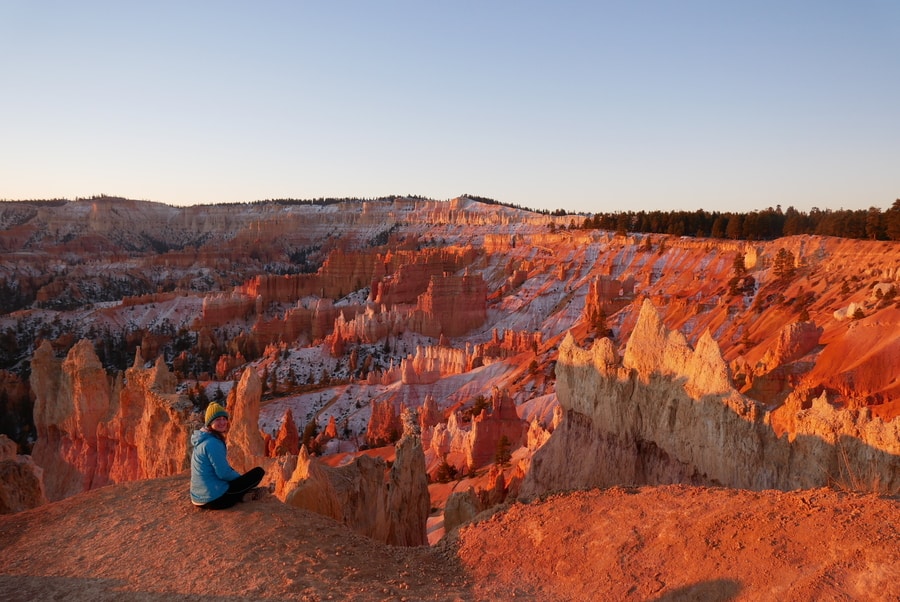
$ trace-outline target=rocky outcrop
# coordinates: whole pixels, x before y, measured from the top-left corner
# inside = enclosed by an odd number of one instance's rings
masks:
[[[404,384],[432,384],[447,376],[464,373],[476,367],[498,359],[505,359],[521,353],[535,352],[542,343],[541,333],[523,332],[506,329],[502,337],[495,328],[490,341],[478,344],[465,343],[463,348],[456,348],[443,344],[425,346],[418,345],[414,353],[401,360],[398,372],[400,381]],[[387,373],[387,383],[396,382],[395,373]],[[342,331],[336,328],[336,333]]]
[[[397,307],[387,308],[381,305],[368,304],[363,311],[348,319],[341,313],[335,318],[334,329],[335,334],[340,336],[345,340],[353,340],[365,343],[375,343],[390,336],[395,336],[407,329],[407,311],[402,311]]]
[[[743,383],[739,391],[770,408],[777,408],[800,386],[805,376],[814,367],[814,360],[804,357],[819,349],[819,342],[823,329],[810,322],[796,322],[787,325],[780,330],[775,343],[752,370],[747,366],[741,366],[744,372],[735,374],[736,379]],[[737,367],[741,362],[734,362]]]
[[[107,419],[110,412],[113,385],[99,361],[91,344],[85,340],[72,347],[64,362],[56,358],[49,344],[45,342],[36,350],[32,360],[31,386],[35,395],[34,418],[38,438],[32,452],[35,462],[44,469],[45,490],[49,500],[57,500],[90,489],[97,473],[97,428],[100,421]]]
[[[204,297],[201,314],[195,329],[204,326],[218,326],[234,320],[245,320],[254,313],[256,306],[256,299],[246,294],[236,292],[228,294],[220,294]]]
[[[377,461],[365,456],[354,462],[355,474],[346,474],[352,472],[350,468],[344,467],[335,469],[311,459],[304,445],[296,459],[295,468],[288,482],[284,486],[280,497],[286,504],[311,511],[349,524],[345,516],[345,507],[347,503],[347,496],[342,496],[332,483],[355,481],[355,491],[367,492],[376,486],[379,475],[383,479],[383,460],[379,466]],[[362,495],[363,498],[377,499],[377,495]],[[363,475],[374,475],[372,479],[362,478]],[[361,525],[353,524],[353,528],[359,530]],[[350,477],[345,479],[340,476]]]
[[[415,415],[406,410],[404,414],[404,433],[397,445],[395,459],[386,478],[387,466],[383,459],[365,455],[358,456],[351,462],[336,468],[329,467],[310,457],[304,447],[297,458],[295,468],[289,481],[280,489],[282,498],[285,503],[331,517],[364,535],[392,545],[405,546],[427,545],[426,527],[430,506],[424,455]]]
[[[591,281],[584,305],[583,316],[593,326],[600,326],[596,322],[598,317],[604,313],[608,315],[611,304],[617,300],[626,297],[633,297],[635,282],[633,277],[626,278],[621,281],[607,276],[600,276]]]
[[[419,412],[419,429],[423,440],[423,444],[426,448],[429,446],[432,429],[443,421],[443,415],[433,395],[427,395]]]
[[[470,430],[463,427],[457,412],[452,412],[445,423],[436,424],[425,438],[430,440],[429,456],[436,460],[445,461],[455,469],[459,471],[467,471],[469,467],[467,450],[469,446],[469,436]],[[434,476],[439,465],[435,462],[431,467],[430,475]]]
[[[765,373],[779,366],[793,362],[801,358],[816,348],[823,333],[823,329],[811,321],[790,323],[780,330],[775,346],[767,352],[756,369],[757,373]]]
[[[315,449],[320,450],[324,449],[329,442],[337,438],[337,424],[334,416],[330,415],[325,428],[318,434],[313,441],[312,447]]]
[[[17,512],[37,507],[47,502],[44,492],[42,477],[42,470],[35,464],[30,456],[17,454],[17,445],[5,435],[0,434],[0,514],[5,514]]]
[[[246,364],[246,360],[240,352],[235,355],[225,354],[221,355],[216,363],[215,373],[217,378],[220,380],[224,380],[230,376],[233,371]]]
[[[33,450],[34,461],[44,470],[44,482],[47,498],[54,501],[109,483],[170,475],[185,470],[189,462],[188,425],[192,406],[185,396],[175,394],[175,378],[160,359],[153,368],[143,369],[139,361],[126,372],[126,381],[109,377],[99,361],[91,343],[83,340],[76,344],[62,361],[55,358],[50,345],[46,342],[36,351],[32,360],[31,385],[35,395],[34,418],[38,437]]]
[[[480,498],[471,487],[463,491],[455,491],[448,497],[444,507],[443,518],[443,525],[445,533],[448,533],[457,527],[474,519],[477,514],[483,510]]]
[[[125,382],[117,396],[118,405],[110,421],[98,423],[98,478],[94,486],[103,484],[103,476],[107,474],[109,482],[121,482],[166,476],[184,471],[189,465],[189,444],[190,420],[193,407],[189,400],[176,392],[177,381],[160,356],[152,368],[144,369],[139,348],[133,366],[125,371]]]
[[[474,350],[471,345],[467,345],[465,349],[459,349],[443,346],[417,346],[415,354],[402,360],[400,365],[401,381],[405,384],[431,384],[448,375],[459,374],[471,369],[474,358]]]
[[[415,546],[427,545],[427,520],[430,513],[430,499],[424,453],[418,423],[418,418],[414,411],[404,407],[401,417],[403,424],[403,434],[396,446],[396,455],[390,471],[386,507],[387,519],[383,524],[384,541],[392,545]]]
[[[381,260],[384,269],[372,283],[370,299],[378,304],[387,306],[416,304],[419,296],[426,292],[433,279],[456,273],[472,263],[478,254],[472,247],[456,247],[450,246],[443,248],[432,248],[419,251],[393,251],[386,254]]]
[[[27,380],[9,371],[0,369],[0,422],[2,430],[26,451],[30,449],[28,442],[29,437],[32,433],[30,424],[33,419],[33,408],[30,398],[30,388]]]
[[[460,336],[484,323],[486,316],[487,284],[481,276],[469,275],[460,276],[447,275],[431,277],[427,291],[418,297],[416,311],[411,320],[411,327],[418,332],[438,339],[442,335],[450,337]]]
[[[402,425],[400,421],[400,416],[395,409],[394,402],[390,398],[382,401],[371,400],[371,413],[365,436],[366,444],[370,447],[379,447],[396,441],[402,433]]]
[[[497,329],[493,329],[491,340],[486,343],[477,345],[474,353],[475,357],[492,358],[507,358],[520,353],[535,352],[543,345],[543,334],[539,331],[528,332],[506,329],[501,334]]]
[[[809,410],[797,410],[789,435],[778,436],[765,409],[731,387],[728,369],[714,340],[705,334],[693,350],[681,334],[666,329],[652,304],[645,302],[621,362],[608,339],[597,340],[589,350],[579,348],[569,335],[561,346],[557,371],[559,400],[567,415],[546,444],[534,456],[531,470],[522,486],[521,497],[528,498],[545,491],[583,487],[684,482],[754,489],[792,489],[837,485],[894,493],[900,490],[900,426],[896,421],[885,423],[864,411],[848,411],[832,406],[824,395],[814,400]]]
[[[519,417],[515,404],[506,391],[494,389],[491,396],[490,406],[484,409],[467,424],[463,423],[458,412],[451,412],[446,423],[438,422],[425,431],[423,438],[428,441],[429,473],[435,479],[440,466],[445,462],[463,475],[495,461],[499,446],[503,445],[510,453],[524,444],[528,425]]]
[[[268,456],[298,455],[300,448],[300,438],[298,428],[293,418],[292,410],[288,408],[283,416],[282,423],[275,438],[272,442],[272,448],[269,452]]]
[[[472,420],[472,426],[467,438],[465,451],[467,466],[471,469],[479,468],[494,461],[501,440],[505,440],[508,452],[521,445],[526,428],[525,424],[519,417],[514,403],[506,392],[495,389],[492,393],[490,413],[486,408]]]
[[[231,427],[227,436],[228,460],[237,471],[245,472],[258,465],[266,455],[266,447],[263,435],[259,429],[259,411],[262,389],[260,378],[253,367],[248,367],[244,371],[238,384],[229,394],[226,407],[231,415]]]

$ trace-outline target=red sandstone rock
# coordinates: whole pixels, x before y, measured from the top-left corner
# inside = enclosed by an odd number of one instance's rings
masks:
[[[459,336],[483,324],[486,317],[487,286],[482,277],[469,275],[459,276],[445,275],[441,277],[433,276],[427,290],[418,298],[416,315],[412,322],[412,329],[437,339],[443,334],[447,336]]]
[[[900,491],[900,425],[895,421],[888,424],[864,411],[853,413],[834,407],[825,393],[812,400],[808,410],[801,410],[788,422],[732,389],[718,346],[707,336],[701,337],[695,350],[685,343],[684,337],[665,328],[655,307],[645,301],[620,366],[605,339],[597,340],[590,350],[579,349],[570,334],[562,344],[557,369],[559,400],[567,415],[546,444],[533,456],[532,467],[523,484],[521,495],[526,498],[539,492],[564,488],[678,482],[712,484],[752,489],[787,489],[819,487],[835,482],[890,493]],[[790,429],[791,437],[781,436],[785,426]]]
[[[371,406],[371,415],[365,436],[366,444],[370,447],[379,447],[395,441],[399,438],[402,432],[400,417],[395,410],[393,401],[388,399],[381,402],[372,399]]]
[[[396,456],[386,480],[386,463],[381,458],[361,455],[349,463],[336,468],[329,467],[313,458],[302,448],[290,481],[281,489],[285,503],[334,518],[358,532],[388,544],[404,546],[418,546],[427,544],[426,526],[430,505],[424,455],[414,417],[408,417],[404,422],[406,429],[396,448]]]
[[[816,348],[819,344],[823,329],[812,322],[794,322],[783,327],[779,333],[775,347],[768,351],[756,369],[756,373],[766,373],[774,368],[797,360]]]
[[[433,427],[442,422],[443,416],[433,395],[429,394],[425,399],[419,413],[419,428],[425,448],[430,446],[430,439]]]
[[[430,501],[423,449],[416,414],[405,407],[401,417],[403,424],[403,434],[396,446],[396,456],[390,471],[385,507],[387,515],[385,520],[380,523],[376,538],[393,545],[408,546],[418,546],[427,545],[428,541],[426,527],[430,509]]]
[[[479,497],[475,492],[473,488],[469,488],[464,491],[455,491],[448,498],[444,508],[443,519],[444,529],[447,534],[457,527],[474,519],[476,515],[484,509],[482,505]]]
[[[216,364],[216,377],[220,380],[226,380],[230,375],[232,371],[242,366],[246,363],[246,360],[241,353],[239,353],[233,356],[229,354],[224,354],[220,356]]]
[[[44,492],[42,477],[42,470],[33,462],[31,457],[17,454],[16,444],[5,435],[0,434],[0,514],[12,513],[37,507],[47,502]]]
[[[329,474],[333,469],[311,458],[304,445],[301,449],[296,462],[296,467],[290,479],[285,485],[282,499],[285,503],[295,507],[302,508],[324,515],[344,523],[344,508],[332,483],[332,479]]]
[[[502,437],[506,437],[512,451],[521,445],[526,426],[519,417],[516,411],[515,404],[507,394],[495,389],[492,393],[492,408],[489,413],[486,409],[478,416],[473,419],[472,427],[467,439],[466,452],[467,465],[471,468],[478,468],[492,462],[496,456],[498,443]]]
[[[39,436],[33,451],[35,462],[43,468],[45,489],[48,500],[58,500],[104,484],[174,474],[187,468],[189,459],[188,426],[191,403],[184,397],[174,393],[175,379],[160,360],[152,369],[143,369],[138,362],[126,372],[127,384],[123,387],[121,379],[110,379],[99,362],[92,346],[88,341],[80,341],[69,353],[64,361],[57,360],[46,341],[35,353],[32,363],[32,388],[35,393],[35,422]]]
[[[293,417],[291,410],[287,409],[282,420],[281,426],[273,443],[273,448],[269,456],[296,455],[299,453],[300,445],[300,438],[298,429]]]
[[[333,415],[331,415],[324,430],[315,437],[315,449],[323,449],[326,444],[337,437],[337,427],[335,419]]]
[[[266,450],[262,435],[259,429],[259,406],[261,398],[261,382],[254,368],[245,368],[237,387],[230,392],[226,408],[231,416],[231,425],[227,436],[228,446],[228,458],[233,467],[240,472],[245,472],[256,466],[261,464],[266,455]]]

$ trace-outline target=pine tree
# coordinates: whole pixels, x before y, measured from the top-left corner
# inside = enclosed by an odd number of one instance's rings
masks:
[[[794,255],[789,251],[783,248],[780,248],[776,255],[774,265],[773,267],[776,277],[784,279],[789,279],[793,277],[796,272]]]
[[[733,264],[733,276],[729,281],[729,293],[732,295],[737,295],[742,293],[747,287],[747,271],[743,254],[739,253],[735,257]]]
[[[890,240],[896,241],[900,241],[900,199],[897,199],[889,210],[885,212],[884,216],[885,228],[887,236]]]

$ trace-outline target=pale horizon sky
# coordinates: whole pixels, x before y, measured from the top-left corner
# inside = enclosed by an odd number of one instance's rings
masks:
[[[888,209],[900,193],[900,1],[801,1],[469,2],[387,1],[277,2],[190,1],[128,2],[0,0],[0,199],[76,198],[104,194],[182,205],[282,198],[373,197],[405,193],[443,200],[470,193],[529,208],[593,213],[626,210],[752,211],[778,206],[801,209]]]

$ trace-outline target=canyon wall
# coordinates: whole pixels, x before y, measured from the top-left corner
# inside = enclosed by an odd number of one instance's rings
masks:
[[[487,282],[479,275],[475,276],[466,274],[462,276],[445,275],[440,277],[432,276],[426,292],[418,297],[416,311],[410,321],[411,328],[427,336],[438,338],[443,335],[450,337],[459,336],[483,324],[486,318]]]
[[[522,485],[521,496],[527,499],[551,490],[618,485],[662,484],[679,482],[753,489],[794,489],[833,486],[895,494],[900,490],[900,422],[884,422],[865,409],[835,408],[824,394],[812,400],[808,408],[794,403],[792,430],[789,434],[773,428],[771,415],[762,404],[740,394],[731,384],[730,371],[712,337],[705,333],[693,349],[681,333],[667,330],[654,306],[646,300],[621,359],[609,339],[598,339],[590,349],[581,349],[569,335],[561,345],[557,367],[558,399],[567,414],[548,441],[533,457],[532,468]]]
[[[43,469],[44,486],[47,498],[53,501],[111,483],[166,476],[188,469],[190,453],[188,425],[192,406],[186,397],[175,393],[176,379],[160,359],[152,368],[143,369],[139,350],[134,366],[126,371],[124,379],[107,375],[90,342],[82,340],[71,349],[64,360],[56,358],[49,343],[45,341],[36,351],[32,360],[31,386],[35,396],[34,416],[37,438],[32,454],[35,462]]]

